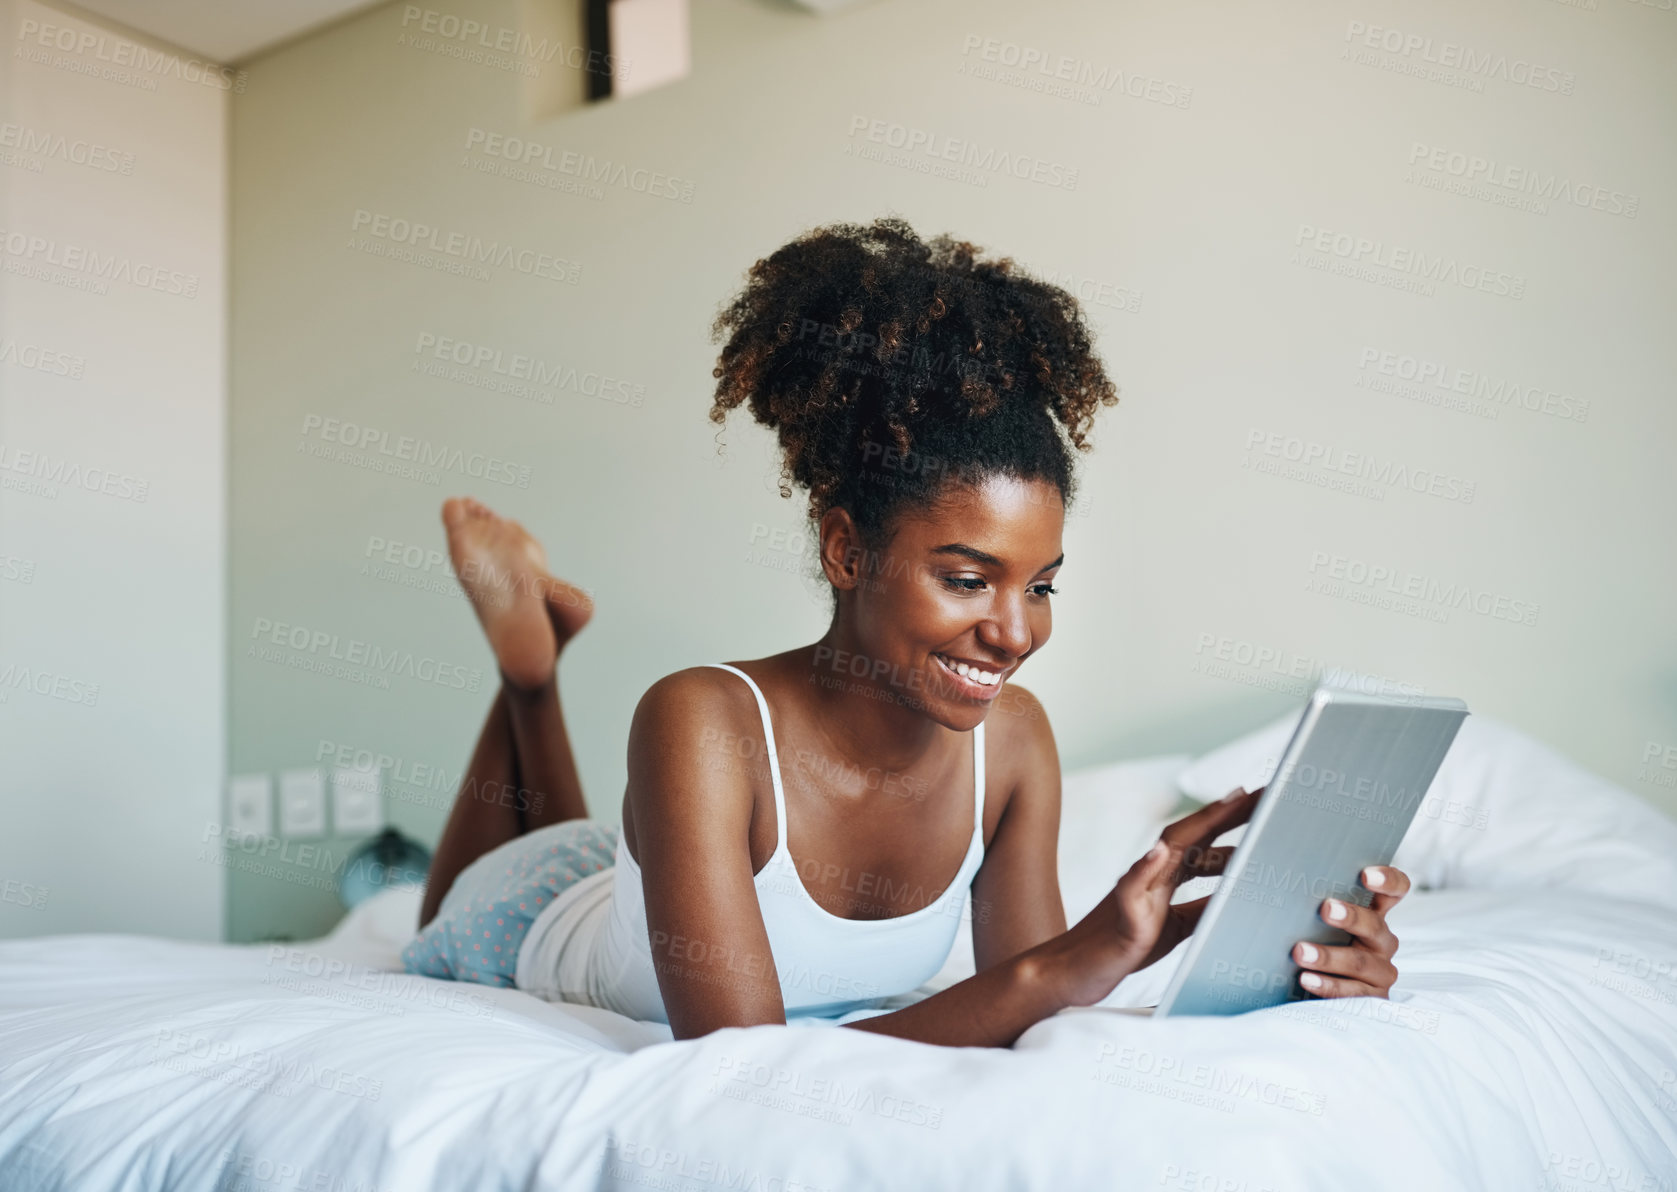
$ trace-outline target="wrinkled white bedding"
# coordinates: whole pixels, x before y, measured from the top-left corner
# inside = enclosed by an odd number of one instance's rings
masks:
[[[1069,1011],[1031,1028],[1012,1049],[943,1049],[834,1028],[752,1027],[671,1043],[666,1028],[501,990],[388,973],[392,934],[369,913],[310,948],[220,947],[116,936],[68,936],[0,945],[0,1189],[315,1189],[320,1190],[677,1188],[810,1192],[817,1189],[944,1188],[1419,1189],[1563,1189],[1581,1192],[1666,1192],[1677,1180],[1677,824],[1521,736],[1474,717],[1450,761],[1449,788],[1468,810],[1421,820],[1398,860],[1431,884],[1393,911],[1402,977],[1392,1000],[1301,1004],[1233,1019],[1148,1019],[1114,1007],[1147,1003],[1168,976],[1171,958],[1123,983],[1105,1008]],[[1097,867],[1115,876],[1150,838],[1151,828],[1126,837]],[[1086,910],[1070,893],[1099,887],[1081,872],[1067,882],[1068,912]],[[388,894],[376,914],[412,915]]]

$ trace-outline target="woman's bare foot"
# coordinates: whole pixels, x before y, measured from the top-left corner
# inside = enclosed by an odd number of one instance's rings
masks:
[[[517,522],[500,516],[472,498],[451,498],[443,504],[442,515],[454,569],[486,633],[505,682],[518,689],[533,690],[552,682],[559,651],[589,620],[594,606],[587,594],[550,574],[542,546]]]

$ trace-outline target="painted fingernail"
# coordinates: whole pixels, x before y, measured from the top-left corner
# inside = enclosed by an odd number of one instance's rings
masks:
[[[1160,838],[1152,847],[1148,852],[1145,859],[1150,861],[1155,860],[1165,854],[1168,850],[1164,841]]]
[[[1307,943],[1301,943],[1299,947],[1300,956],[1305,963],[1313,963],[1317,961],[1320,954],[1318,949],[1314,945]]]
[[[1331,921],[1343,921],[1347,916],[1347,909],[1343,903],[1337,900],[1331,899],[1327,901],[1328,916]]]
[[[1364,871],[1364,884],[1371,888],[1379,888],[1385,885],[1386,880],[1384,872],[1377,868],[1369,868]]]
[[[1323,983],[1321,977],[1313,973],[1303,973],[1300,978],[1301,984],[1307,988],[1312,989],[1317,989],[1321,987]]]

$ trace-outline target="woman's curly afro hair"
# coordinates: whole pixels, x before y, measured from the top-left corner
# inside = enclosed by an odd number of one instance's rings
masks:
[[[1011,259],[981,260],[976,246],[944,235],[923,242],[903,220],[890,216],[866,225],[840,223],[812,229],[751,266],[745,288],[715,318],[713,339],[727,338],[713,373],[718,381],[710,419],[721,424],[730,410],[745,403],[758,422],[776,431],[783,456],[781,493],[790,497],[793,482],[808,489],[812,522],[836,506],[848,510],[866,541],[876,546],[888,539],[893,515],[902,507],[934,501],[949,482],[973,484],[994,473],[1053,483],[1068,504],[1074,488],[1071,448],[1088,451],[1088,434],[1098,407],[1117,403],[1117,393],[1094,352],[1082,310],[1071,293],[1017,271]]]

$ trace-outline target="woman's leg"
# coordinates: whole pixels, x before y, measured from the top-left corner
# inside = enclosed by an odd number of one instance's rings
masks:
[[[502,695],[506,702],[520,775],[520,804],[526,831],[572,819],[587,818],[587,809],[562,713],[556,679],[532,691],[503,686]]]
[[[549,574],[541,547],[518,523],[499,517],[477,501],[455,498],[444,503],[443,514],[452,561],[493,648],[502,679],[433,859],[419,921],[421,929],[435,916],[447,891],[462,870],[483,854],[528,830],[586,816],[587,809],[559,703],[556,668],[561,649],[590,618],[593,604],[586,594]]]
[[[520,787],[516,748],[504,688],[494,698],[430,866],[418,924],[421,929],[434,918],[443,898],[461,871],[478,857],[525,831],[523,817],[513,800],[495,797],[503,788],[516,792]]]

